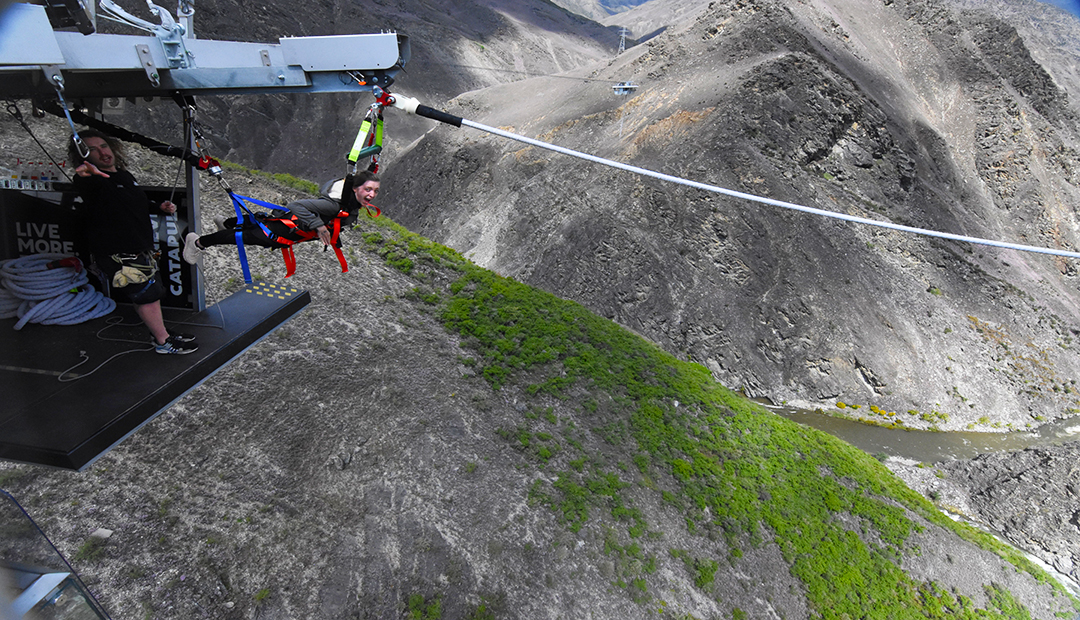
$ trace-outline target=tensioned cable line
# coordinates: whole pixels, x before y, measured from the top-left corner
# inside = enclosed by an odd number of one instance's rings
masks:
[[[793,203],[777,200],[698,182],[606,159],[536,140],[470,121],[462,118],[462,124],[476,129],[535,146],[630,172],[703,190],[788,209],[856,223],[927,236],[966,242],[970,243],[1072,258],[1080,258],[1080,252],[1067,251],[986,239],[908,226],[810,207]]]
[[[1080,259],[1080,252],[1054,249],[973,237],[903,225],[820,209],[768,198],[682,178],[630,165],[547,143],[478,123],[422,105],[416,99],[394,94],[392,103],[394,107],[422,116],[459,127],[463,125],[495,135],[559,153],[645,176],[746,200],[835,219],[920,235],[1014,250]]]
[[[431,62],[429,65],[439,67],[449,67],[469,69],[474,69],[493,73],[514,74],[525,76],[526,78],[535,77],[543,77],[555,79],[561,79],[592,83],[598,83],[617,84],[621,80],[614,80],[597,78],[581,77],[551,73],[539,73],[521,70],[502,69],[454,63],[447,63]]]

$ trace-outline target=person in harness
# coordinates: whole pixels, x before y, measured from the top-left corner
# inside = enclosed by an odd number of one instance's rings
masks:
[[[213,233],[200,236],[192,231],[185,238],[183,257],[189,264],[197,264],[206,248],[222,245],[235,245],[238,231],[243,244],[285,250],[289,276],[296,264],[290,264],[291,246],[296,243],[317,239],[337,252],[344,268],[344,259],[340,252],[340,229],[355,223],[360,207],[379,212],[371,203],[379,193],[380,179],[374,173],[364,170],[324,188],[320,198],[298,200],[288,204],[284,209],[274,209],[268,214],[258,214],[254,220],[250,217],[216,220],[219,230]]]

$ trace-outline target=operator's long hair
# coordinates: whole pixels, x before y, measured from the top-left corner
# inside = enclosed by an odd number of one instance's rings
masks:
[[[116,139],[100,131],[93,129],[80,130],[79,135],[83,140],[93,137],[102,139],[107,143],[112,151],[114,157],[115,165],[118,170],[126,169],[126,160],[124,154],[123,143]],[[79,151],[74,141],[68,142],[68,156],[74,167],[77,167],[86,161]]]

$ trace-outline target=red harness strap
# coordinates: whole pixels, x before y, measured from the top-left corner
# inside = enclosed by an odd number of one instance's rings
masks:
[[[294,216],[287,218],[267,218],[278,221],[292,229],[289,234],[293,237],[289,238],[280,235],[274,240],[282,245],[282,253],[287,272],[285,278],[289,277],[295,273],[296,261],[293,246],[297,243],[313,240],[318,237],[318,231],[304,231],[298,227]],[[330,244],[333,248],[341,266],[342,273],[348,272],[348,266],[344,255],[340,247],[339,240],[341,225],[341,218],[348,217],[349,213],[341,210],[333,220],[331,240]]]

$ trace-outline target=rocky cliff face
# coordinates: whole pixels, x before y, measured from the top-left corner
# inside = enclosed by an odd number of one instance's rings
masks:
[[[402,155],[387,173],[405,225],[463,251],[485,266],[579,301],[681,355],[707,365],[720,381],[754,396],[809,407],[860,404],[860,415],[884,423],[943,428],[1017,429],[1074,413],[1080,407],[1074,339],[1080,332],[1075,261],[911,236],[804,215],[638,177],[467,130],[439,127]],[[545,77],[459,96],[451,109],[470,119],[626,163],[771,198],[919,227],[1061,249],[1077,248],[1077,104],[1031,53],[1015,27],[988,14],[959,12],[932,0],[861,3],[760,1],[710,4],[661,35],[580,77],[597,80],[580,85]],[[613,96],[609,83],[631,78],[642,86],[631,98]]]
[[[912,487],[930,498],[940,507],[978,524],[1038,558],[1054,570],[1071,580],[1074,591],[1080,588],[1080,514],[1075,500],[1080,493],[1079,443],[1073,442],[1026,449],[1018,452],[985,454],[975,458],[943,462],[929,467],[889,461],[890,467]]]
[[[1052,77],[1055,83],[1074,99],[1080,85],[1077,72],[1080,67],[1080,43],[1075,36],[1076,18],[1074,14],[1051,7],[1049,3],[1033,0],[948,0],[948,6],[961,10],[988,13],[1007,22],[1016,28],[1030,54]]]
[[[971,513],[990,528],[1021,548],[1030,549],[1061,573],[1080,584],[1080,512],[1075,501],[1080,494],[1080,468],[1077,464],[1080,445],[1072,444],[1029,449],[1015,453],[983,455],[970,461],[944,463],[939,466],[946,473],[945,482],[965,490]]]

